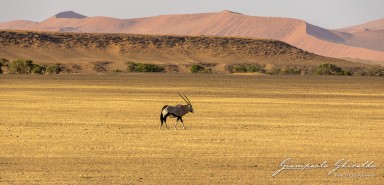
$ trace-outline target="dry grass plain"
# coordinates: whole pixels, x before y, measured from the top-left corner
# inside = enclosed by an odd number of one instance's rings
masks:
[[[313,76],[248,76],[201,74],[110,74],[108,75],[70,75],[42,76],[4,75],[0,77],[0,184],[185,184],[381,184],[384,180],[384,125],[384,78]],[[159,129],[159,115],[161,107],[166,104],[184,103],[176,92],[185,93],[193,103],[195,113],[185,115],[184,120],[187,130]],[[340,159],[350,160],[360,164],[366,161],[374,161],[376,168],[366,169],[338,169],[337,174],[375,174],[370,178],[343,178],[328,174]],[[291,164],[319,164],[326,161],[329,167],[325,169],[287,170],[272,178],[272,174],[280,168],[280,163],[287,158],[292,158]]]

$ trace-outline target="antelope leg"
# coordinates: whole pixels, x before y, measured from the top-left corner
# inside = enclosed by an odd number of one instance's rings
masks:
[[[183,129],[186,130],[186,126],[185,128],[184,123],[181,117],[180,116],[181,123],[182,121]]]
[[[174,129],[177,129],[177,125],[180,118],[181,117],[178,117],[176,122],[174,126]]]

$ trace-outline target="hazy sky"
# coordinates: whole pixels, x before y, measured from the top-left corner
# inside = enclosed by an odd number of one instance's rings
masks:
[[[97,0],[0,0],[0,22],[23,19],[23,20],[42,21],[62,11],[72,10],[81,14],[88,16],[105,16],[119,18],[131,18],[152,16],[164,14],[179,14],[190,13],[213,12],[218,12],[226,9],[249,15],[260,16],[287,17],[301,19],[313,24],[326,28],[339,28],[363,23],[369,21],[384,18],[384,0],[103,0],[105,1]]]

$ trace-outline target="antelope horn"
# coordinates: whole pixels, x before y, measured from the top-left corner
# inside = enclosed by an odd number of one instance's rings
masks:
[[[178,93],[180,97],[182,97],[185,102],[189,104],[191,103],[189,102],[179,93]]]
[[[184,95],[186,99],[187,99],[189,104],[192,105],[190,101],[186,95]]]

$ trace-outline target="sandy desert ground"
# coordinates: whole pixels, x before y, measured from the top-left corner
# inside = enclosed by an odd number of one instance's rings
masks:
[[[384,125],[384,79],[369,77],[297,76],[251,76],[204,74],[110,74],[106,75],[72,75],[40,76],[6,75],[0,76],[0,184],[183,184],[378,184],[384,182]],[[162,105],[184,103],[176,92],[186,93],[194,107],[196,113],[185,115],[184,120],[187,130],[159,129],[159,115]],[[291,157],[290,165],[301,164],[320,164],[325,162],[329,167],[301,170],[285,170],[273,177],[274,173],[281,168],[280,162]],[[350,164],[361,164],[367,161],[374,161],[370,168],[343,168],[328,176],[335,164],[340,159],[350,160]],[[374,176],[357,178],[336,177],[335,174],[369,174]]]

